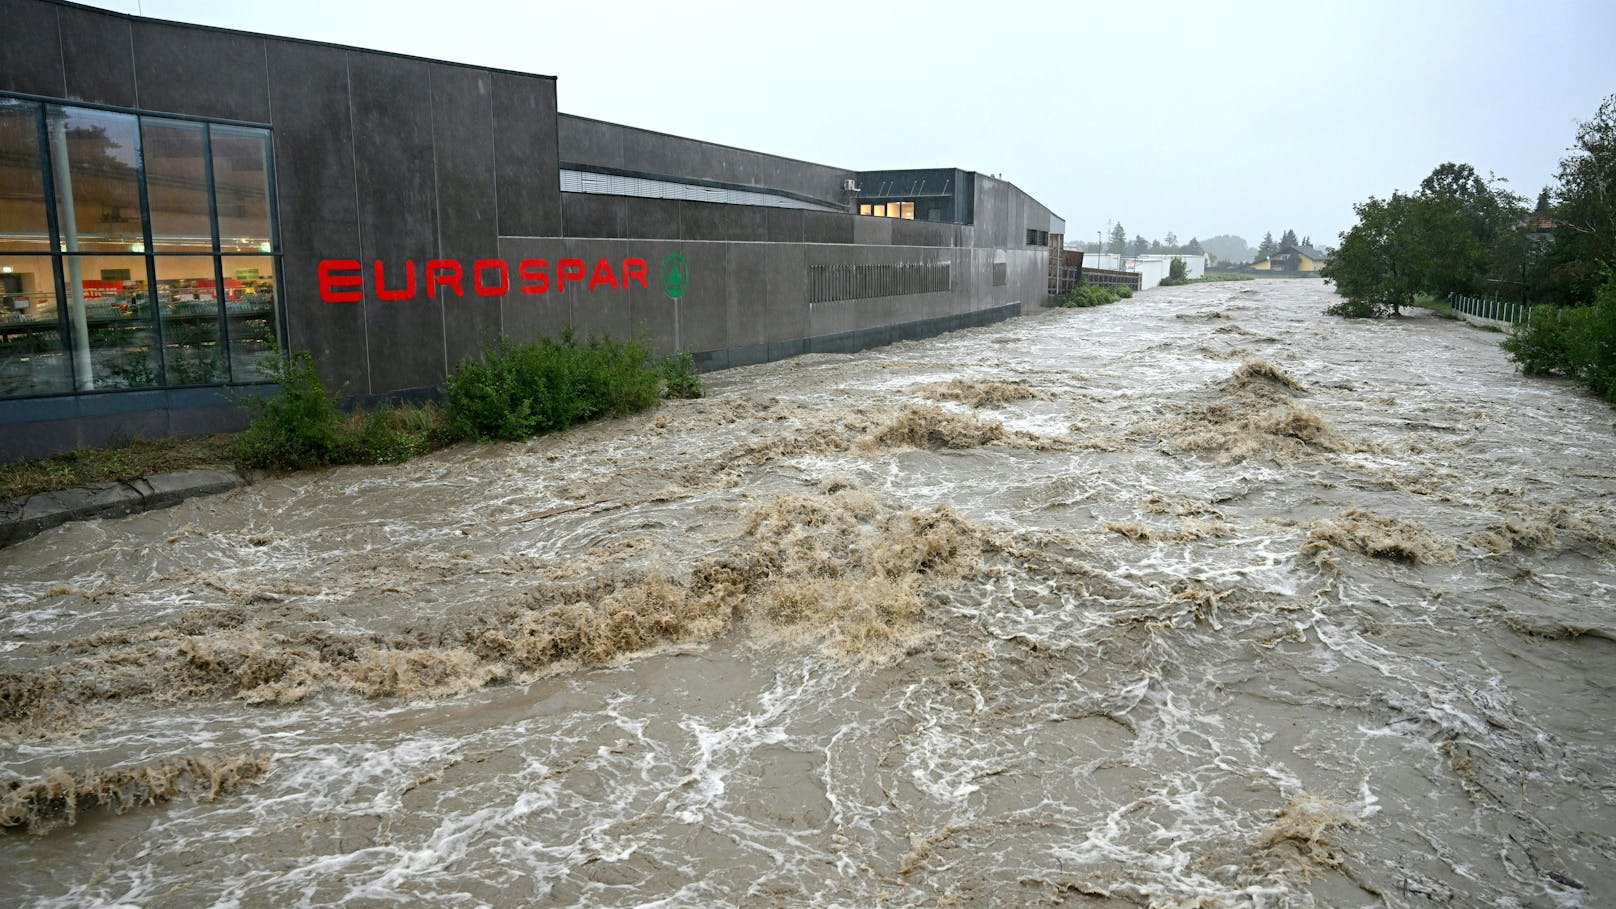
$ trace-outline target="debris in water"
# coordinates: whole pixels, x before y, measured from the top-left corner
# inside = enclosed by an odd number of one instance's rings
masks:
[[[1372,557],[1413,564],[1450,563],[1457,557],[1454,547],[1439,542],[1423,529],[1411,523],[1360,509],[1349,509],[1333,519],[1315,523],[1300,551],[1301,556],[1321,563],[1331,549],[1355,552]]]
[[[946,382],[919,386],[917,390],[935,399],[961,402],[973,408],[994,407],[1026,400],[1048,400],[1052,396],[1046,392],[1035,388],[1026,380],[1005,381],[956,378]]]
[[[30,833],[41,834],[76,823],[81,814],[96,810],[107,810],[120,815],[134,807],[154,805],[187,793],[199,801],[210,801],[260,779],[269,769],[269,757],[246,754],[236,754],[219,757],[182,756],[166,758],[145,764],[75,773],[58,767],[33,780],[15,779],[0,785],[0,827],[25,826]]]

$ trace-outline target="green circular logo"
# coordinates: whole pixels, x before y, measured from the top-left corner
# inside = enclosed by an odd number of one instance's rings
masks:
[[[684,295],[688,285],[688,263],[682,254],[676,252],[668,255],[664,260],[662,267],[662,284],[667,295],[672,299],[677,299]]]

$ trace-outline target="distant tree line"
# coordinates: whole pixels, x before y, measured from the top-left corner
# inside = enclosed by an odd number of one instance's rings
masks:
[[[1344,233],[1323,275],[1334,283],[1342,299],[1330,312],[1354,318],[1397,315],[1420,295],[1486,295],[1533,305],[1529,327],[1519,329],[1505,345],[1527,373],[1556,373],[1576,378],[1616,403],[1616,185],[1616,94],[1604,100],[1593,119],[1580,124],[1570,154],[1561,160],[1554,185],[1541,191],[1533,207],[1495,176],[1483,178],[1468,164],[1448,162],[1437,166],[1413,193],[1394,192],[1387,198],[1372,197],[1356,205],[1357,223]]]

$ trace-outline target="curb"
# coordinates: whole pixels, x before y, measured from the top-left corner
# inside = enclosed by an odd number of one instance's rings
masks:
[[[117,482],[99,483],[12,499],[0,504],[0,547],[11,546],[51,528],[72,521],[121,516],[172,506],[186,499],[228,491],[246,485],[247,479],[235,470],[188,470]]]

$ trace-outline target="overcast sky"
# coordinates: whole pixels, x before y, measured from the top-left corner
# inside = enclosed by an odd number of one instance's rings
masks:
[[[1091,240],[1113,220],[1148,238],[1238,234],[1255,244],[1265,230],[1293,229],[1325,246],[1353,222],[1352,203],[1416,185],[1435,165],[1451,159],[1494,172],[1529,197],[1548,184],[1576,129],[1616,87],[1616,2],[1423,2],[1157,3],[882,3],[514,2],[471,0],[432,4],[373,0],[106,0],[93,5],[154,17],[312,39],[556,76],[561,111],[853,169],[952,166],[1002,175],[1067,218],[1069,240]]]

